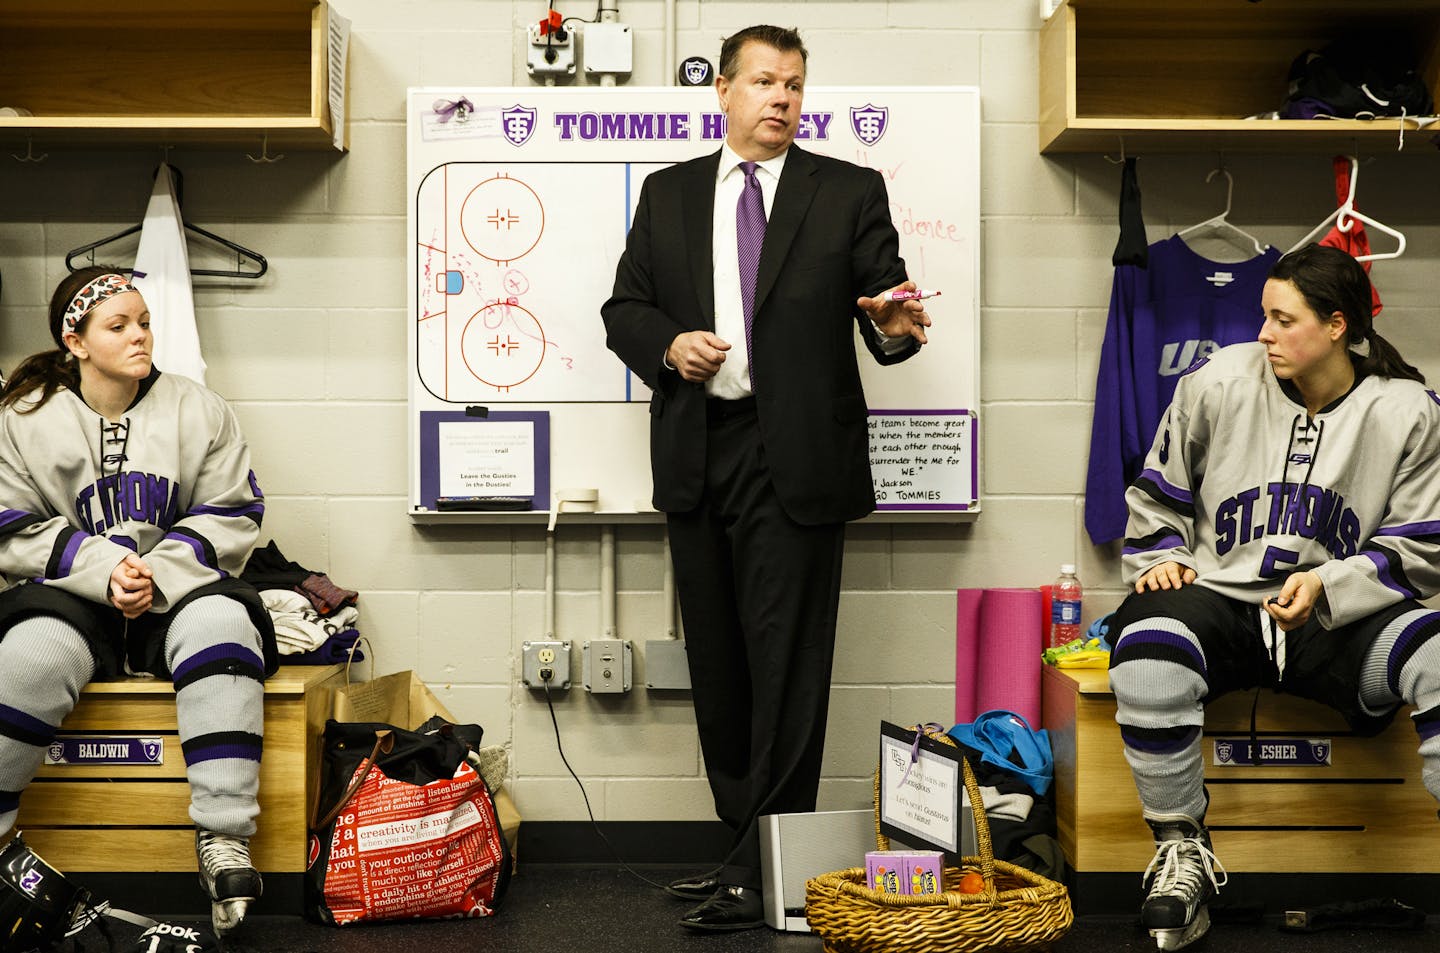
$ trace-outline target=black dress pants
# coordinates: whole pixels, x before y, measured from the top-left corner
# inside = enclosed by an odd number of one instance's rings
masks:
[[[734,834],[721,866],[720,883],[759,889],[762,885],[757,818],[765,814],[807,812],[815,809],[825,734],[844,542],[844,523],[804,526],[791,521],[774,493],[752,402],[714,402],[708,428],[706,488],[699,507],[667,517],[701,749],[718,816]]]

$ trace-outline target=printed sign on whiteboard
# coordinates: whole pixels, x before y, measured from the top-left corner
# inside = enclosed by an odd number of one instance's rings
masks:
[[[439,423],[438,428],[440,463],[440,496],[533,496],[535,491],[535,426],[533,421],[490,422],[478,427],[471,421]]]

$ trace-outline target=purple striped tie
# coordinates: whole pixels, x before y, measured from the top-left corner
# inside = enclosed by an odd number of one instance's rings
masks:
[[[763,196],[760,184],[755,174],[758,164],[754,162],[741,162],[740,167],[744,174],[745,180],[736,208],[736,231],[739,273],[747,350],[751,372],[752,390],[754,385],[753,317],[758,267],[766,226]]]

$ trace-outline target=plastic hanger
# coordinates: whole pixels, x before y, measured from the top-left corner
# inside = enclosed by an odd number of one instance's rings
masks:
[[[1218,215],[1177,232],[1177,237],[1183,237],[1188,234],[1207,229],[1216,229],[1227,233],[1229,237],[1245,244],[1253,246],[1256,254],[1264,254],[1268,247],[1252,235],[1228,221],[1233,195],[1233,178],[1227,169],[1219,168],[1211,171],[1205,180],[1207,184],[1213,180],[1217,174],[1224,175],[1227,182],[1227,196],[1224,210]]]
[[[1292,252],[1310,243],[1325,232],[1332,223],[1339,231],[1348,232],[1353,225],[1352,218],[1377,231],[1397,239],[1398,247],[1392,252],[1356,256],[1356,260],[1362,262],[1398,258],[1406,249],[1406,238],[1402,233],[1362,213],[1354,207],[1359,163],[1355,156],[1350,156],[1351,169],[1348,196],[1344,202],[1292,248]]]
[[[262,255],[184,220],[184,228],[236,253],[238,266],[233,270],[191,269],[190,274],[200,276],[257,279],[264,275],[268,269],[268,263]],[[91,243],[69,250],[64,263],[71,272],[95,263],[94,249],[142,231],[144,221]],[[181,171],[171,166],[174,172],[177,202],[181,201],[183,193],[183,177]],[[74,258],[89,253],[89,261],[76,264]],[[248,260],[256,266],[254,270],[241,270]]]

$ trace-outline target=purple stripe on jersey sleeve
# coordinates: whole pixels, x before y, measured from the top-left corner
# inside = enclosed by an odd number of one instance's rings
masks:
[[[1147,479],[1151,481],[1166,495],[1180,502],[1193,505],[1193,497],[1190,491],[1175,486],[1167,482],[1158,470],[1146,469],[1140,475],[1139,479]]]
[[[1145,548],[1126,546],[1122,548],[1122,554],[1129,555],[1173,549],[1183,546],[1183,540],[1177,533],[1162,538],[1150,546]]]
[[[57,578],[64,578],[69,576],[72,570],[75,557],[84,541],[89,538],[85,533],[77,531],[68,539],[57,567]]]
[[[1369,559],[1376,566],[1377,580],[1386,587],[1400,594],[1405,598],[1414,598],[1416,594],[1395,582],[1391,575],[1388,561],[1384,555],[1375,551],[1365,550],[1361,554]]]
[[[237,517],[251,515],[259,517],[264,514],[264,505],[258,501],[240,506],[232,507],[226,507],[210,505],[197,505],[187,512],[186,516],[205,515],[214,515],[228,517]]]
[[[190,548],[193,552],[197,563],[218,572],[219,568],[206,561],[204,548],[200,542],[188,536],[174,533],[169,533],[165,539],[182,543]]]
[[[11,509],[6,509],[0,512],[0,529],[16,521],[34,515],[26,511]]]
[[[1405,537],[1415,537],[1431,535],[1440,533],[1440,521],[1428,521],[1381,528],[1375,532],[1374,536]]]

